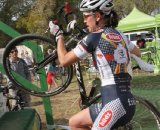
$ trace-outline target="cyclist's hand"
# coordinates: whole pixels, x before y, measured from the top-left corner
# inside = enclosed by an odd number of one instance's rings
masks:
[[[72,20],[67,26],[67,32],[71,32],[69,31],[74,30],[75,26],[75,24],[78,22],[76,20]]]
[[[52,22],[51,20],[49,23],[50,33],[55,36],[57,42],[59,36],[62,34],[64,33],[62,32],[64,31],[60,30],[60,27]]]

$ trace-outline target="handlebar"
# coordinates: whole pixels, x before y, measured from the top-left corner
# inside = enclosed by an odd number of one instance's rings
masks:
[[[59,18],[55,20],[56,19],[52,20],[52,22],[57,25],[59,25],[60,29],[61,30],[63,31],[63,35],[66,36],[72,35],[73,31],[77,33],[78,30],[79,35],[86,35],[87,33],[77,25],[77,17],[75,13],[71,7],[68,1],[61,7],[60,7],[56,14],[57,14],[58,17]],[[47,33],[49,29],[50,28],[46,28],[48,29],[44,32]],[[61,20],[60,17],[61,19],[62,14],[63,16],[63,17]],[[59,21],[58,19],[59,19],[60,19]],[[62,22],[63,20],[63,24]]]

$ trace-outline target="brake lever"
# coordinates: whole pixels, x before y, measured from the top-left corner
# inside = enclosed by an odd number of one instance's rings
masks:
[[[61,7],[57,13],[57,14],[60,18],[63,12],[64,14],[64,20],[67,25],[68,28],[68,24],[70,24],[69,21],[69,17],[72,16],[73,18],[74,19],[70,21],[71,22],[75,20],[76,22],[77,17],[76,15],[71,8],[68,1],[64,3],[66,4],[65,5]],[[78,30],[78,32],[79,32],[77,36],[80,37],[87,35],[89,33],[85,30],[87,29],[82,29],[75,23],[74,27],[72,29],[68,29],[68,30],[63,28],[62,24],[61,24],[57,22],[55,23],[53,23],[59,25],[60,29],[61,30],[63,31],[63,35],[66,36],[68,36],[72,34],[73,32],[73,30]]]

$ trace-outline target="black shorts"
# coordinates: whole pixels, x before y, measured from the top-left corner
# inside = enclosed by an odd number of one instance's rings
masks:
[[[108,86],[103,86],[101,89],[102,100],[99,103],[91,105],[89,109],[90,109],[90,113],[93,123],[94,121],[93,128],[94,130],[94,128],[99,130],[108,129],[114,129],[120,126],[122,126],[129,122],[132,118],[135,112],[135,105],[136,103],[134,98],[130,91],[128,86],[122,86],[110,85]]]

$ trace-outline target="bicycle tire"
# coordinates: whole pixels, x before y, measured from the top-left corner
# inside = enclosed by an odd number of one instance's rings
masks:
[[[133,118],[129,123],[122,127],[118,128],[118,130],[149,130],[153,129],[156,130],[160,130],[160,115],[159,111],[155,108],[153,104],[147,100],[141,97],[134,95],[134,96],[136,100],[136,110],[135,114]]]
[[[36,112],[35,116],[35,120],[36,120],[38,127],[37,125],[38,129],[38,130],[42,130],[42,122],[39,114]]]
[[[0,71],[0,85],[2,85],[3,81],[3,75]]]
[[[45,48],[50,48],[54,50],[53,55],[51,61],[55,62],[55,61],[57,58],[57,54],[55,48],[53,39],[38,35],[32,34],[25,34],[15,38],[8,43],[4,52],[3,57],[3,64],[5,72],[8,77],[13,83],[14,84],[21,89],[32,95],[41,97],[52,96],[56,95],[60,93],[66,89],[70,83],[72,78],[73,73],[73,69],[72,66],[64,67],[63,67],[65,70],[65,74],[62,79],[58,81],[57,87],[54,87],[50,90],[49,91],[47,87],[45,88],[42,86],[47,86],[46,78],[46,74],[44,66],[39,69],[38,71],[34,71],[36,74],[36,79],[33,79],[30,81],[27,80],[13,71],[10,66],[9,57],[12,48],[16,47],[19,48],[18,51],[23,48],[23,49],[27,49],[27,51],[30,51],[33,55],[35,59],[34,62],[35,65],[39,64],[45,59],[44,54],[46,53],[47,55],[47,52]]]

